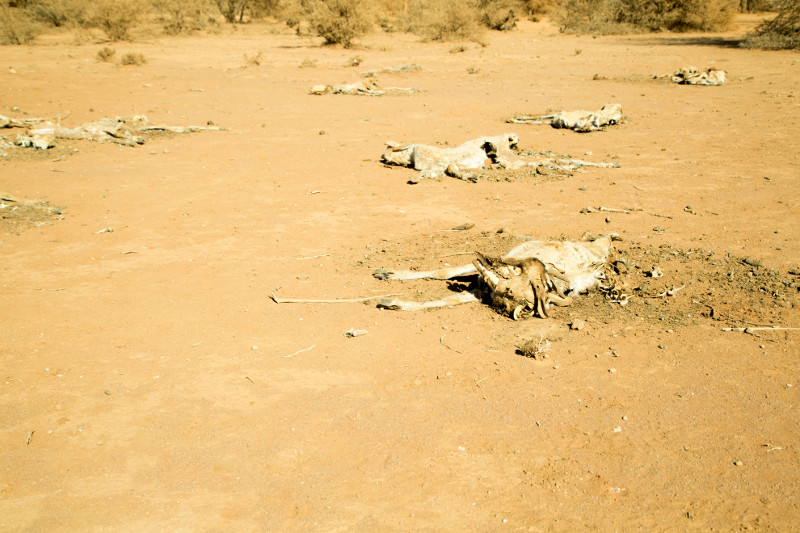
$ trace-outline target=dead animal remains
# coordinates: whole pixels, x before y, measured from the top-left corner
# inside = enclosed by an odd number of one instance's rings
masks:
[[[554,114],[541,116],[517,115],[506,122],[520,124],[548,124],[555,128],[570,129],[577,132],[588,132],[600,130],[606,126],[618,124],[622,121],[622,106],[618,104],[607,104],[597,111],[578,110],[574,111],[564,111]]]
[[[615,235],[606,235],[591,240],[577,241],[527,241],[516,247],[502,258],[491,258],[478,253],[475,261],[470,264],[430,271],[392,271],[385,269],[375,270],[374,277],[386,280],[438,279],[443,280],[476,275],[482,279],[492,305],[500,311],[516,320],[533,315],[546,318],[551,305],[564,306],[571,304],[575,295],[599,288],[613,291],[613,266],[616,261],[612,253],[612,241]],[[377,306],[385,309],[409,311],[457,305],[481,300],[481,291],[464,291],[438,300],[423,302],[411,302],[389,297],[381,301]]]
[[[701,71],[695,67],[684,67],[679,69],[673,74],[672,79],[673,83],[681,84],[694,85],[716,86],[724,84],[726,80],[726,71],[712,68]]]
[[[224,130],[224,128],[213,126],[193,126],[181,127],[150,123],[145,115],[136,115],[127,117],[104,118],[72,128],[62,126],[60,119],[54,121],[42,118],[20,119],[13,119],[0,115],[0,127],[16,127],[27,128],[27,132],[17,136],[15,144],[22,147],[32,147],[40,149],[45,149],[55,146],[55,140],[59,139],[78,140],[86,140],[98,142],[111,142],[126,146],[134,146],[145,143],[147,134],[153,132],[187,133],[210,130]]]
[[[395,87],[390,87],[382,88],[373,80],[365,82],[358,82],[334,85],[323,85],[325,84],[314,85],[310,90],[310,94],[314,95],[335,94],[339,94],[361,96],[382,96],[388,94],[392,94],[399,95],[404,94],[409,95],[418,92],[418,89],[413,88]]]
[[[619,168],[619,163],[597,163],[557,156],[545,156],[525,157],[519,147],[519,137],[514,133],[506,133],[502,135],[478,137],[455,147],[446,147],[417,144],[402,145],[395,142],[387,142],[387,147],[382,156],[382,163],[389,165],[397,165],[413,168],[421,173],[409,182],[414,183],[427,178],[437,178],[444,175],[472,181],[477,180],[474,170],[489,168],[515,170],[527,167],[542,167],[553,170],[567,170],[572,171],[585,167]]]

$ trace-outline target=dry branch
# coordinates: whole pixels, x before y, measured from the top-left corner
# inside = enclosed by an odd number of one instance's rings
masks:
[[[403,293],[397,293],[371,296],[362,298],[340,299],[305,299],[283,298],[279,298],[273,294],[269,296],[274,302],[279,304],[286,303],[354,303],[395,296],[402,294]]]

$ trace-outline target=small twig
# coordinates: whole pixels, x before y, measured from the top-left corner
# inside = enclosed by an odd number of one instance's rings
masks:
[[[250,382],[254,384],[254,380],[247,376],[245,376],[246,379],[250,381]]]
[[[95,234],[99,234],[107,232],[113,232],[113,228],[109,227],[107,227],[105,228],[95,232]]]
[[[755,327],[733,328],[722,328],[722,331],[735,332],[740,332],[749,333],[753,331],[800,331],[800,328],[786,327],[779,327]]]
[[[282,356],[280,357],[284,358],[289,358],[300,353],[306,352],[311,350],[316,347],[314,346],[316,345],[311,345],[310,347],[303,349],[297,351],[291,354]]]
[[[279,298],[273,294],[269,296],[276,303],[280,304],[285,303],[351,303],[362,302],[380,298],[383,298],[402,295],[404,293],[398,293],[378,295],[361,298],[343,299],[303,299],[283,298]]]
[[[322,254],[313,256],[301,257],[295,258],[298,260],[302,260],[313,259],[323,257],[327,257],[331,255],[332,254],[327,253],[326,254]]]
[[[33,434],[35,433],[35,430],[31,430],[33,431],[28,432],[26,440],[26,445],[28,445],[31,443]]]
[[[476,381],[475,384],[475,385],[479,387],[481,382],[482,382],[488,379],[491,376],[487,376],[483,378]]]
[[[446,257],[462,255],[470,255],[476,253],[474,252],[456,252],[454,253],[446,254],[439,256],[442,257]]]
[[[659,214],[657,213],[647,212],[652,216],[664,218],[671,219],[674,217],[672,216]]]
[[[200,345],[207,341],[203,340],[202,340],[190,346],[191,347],[195,347]]]
[[[121,252],[121,256],[122,255],[136,254],[140,252],[133,250],[132,250],[130,251]]]
[[[461,354],[463,353],[450,346],[444,343],[444,339],[445,335],[442,335],[440,338],[440,344],[449,349],[457,353]]]

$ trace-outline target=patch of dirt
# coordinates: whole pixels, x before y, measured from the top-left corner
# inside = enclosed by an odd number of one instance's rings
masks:
[[[34,200],[20,199],[0,194],[0,233],[18,233],[31,227],[37,227],[51,225],[53,221],[63,220],[62,208],[53,206],[48,202],[43,200]]]
[[[800,502],[800,332],[794,330],[735,332],[722,329],[762,324],[800,328],[798,293],[800,158],[797,53],[744,50],[731,45],[759,21],[748,15],[735,31],[715,35],[570,36],[544,22],[521,21],[516,31],[486,34],[486,45],[451,55],[452,43],[421,43],[414,35],[378,32],[359,40],[359,62],[383,86],[417,86],[421,91],[405,98],[322,98],[307,94],[323,70],[330,81],[353,79],[353,52],[255,23],[227,27],[217,34],[157,38],[125,45],[150,61],[132,70],[96,61],[98,45],[75,45],[70,31],[42,37],[32,46],[2,46],[2,105],[42,118],[69,112],[72,124],[143,113],[156,124],[224,124],[227,131],[151,137],[139,150],[107,143],[70,142],[73,152],[18,150],[0,160],[0,188],[13,198],[48,199],[21,219],[0,219],[4,319],[0,329],[0,531],[92,531],[177,529],[307,531],[584,531],[786,531],[796,528]],[[618,249],[628,257],[629,304],[611,304],[600,294],[583,296],[548,319],[512,320],[481,304],[410,313],[377,309],[376,298],[400,292],[403,299],[434,299],[465,288],[466,281],[385,282],[371,276],[376,268],[426,269],[471,262],[476,250],[498,257],[527,238],[575,240],[585,233],[619,233]],[[530,150],[621,164],[568,174],[486,172],[475,184],[450,178],[408,186],[409,169],[389,169],[377,163],[388,139],[467,139],[510,132],[505,120],[517,109],[596,109],[609,102],[622,104],[628,123],[588,135],[543,126],[515,125],[511,129]],[[720,87],[686,87],[651,77],[686,65],[722,67],[729,79]],[[332,300],[369,298],[368,303],[275,303],[271,294],[284,298]],[[411,63],[423,67],[410,74],[385,70]],[[69,216],[48,226],[59,217],[52,208],[69,205]],[[262,64],[240,67],[257,50]],[[516,352],[533,338],[529,358]]]

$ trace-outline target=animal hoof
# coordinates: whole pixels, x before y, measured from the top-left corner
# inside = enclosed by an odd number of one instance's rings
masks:
[[[395,299],[391,299],[387,298],[388,299],[383,299],[378,302],[377,307],[382,309],[395,310],[400,310],[402,306],[400,306]]]
[[[380,269],[375,270],[373,274],[374,277],[380,280],[386,280],[390,279],[392,272],[389,271],[383,268],[378,268]]]
[[[519,320],[522,316],[523,310],[524,312],[524,306],[520,305],[513,310],[512,315],[513,320]]]

